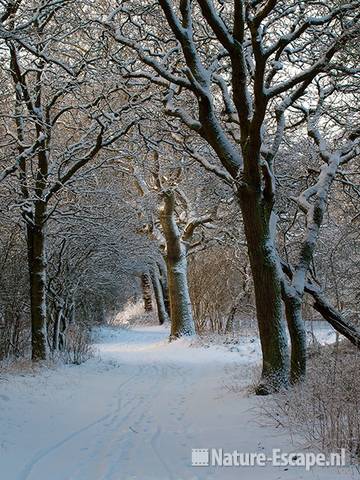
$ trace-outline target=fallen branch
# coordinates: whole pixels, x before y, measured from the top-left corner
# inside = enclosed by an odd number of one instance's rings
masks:
[[[360,349],[360,331],[354,326],[348,323],[342,314],[334,307],[332,305],[320,288],[313,284],[311,281],[307,280],[304,289],[307,294],[311,295],[314,300],[313,307],[336,331],[345,337],[355,346]],[[291,266],[282,260],[281,265],[284,273],[291,279],[293,274]]]
[[[342,314],[336,309],[332,305],[323,293],[309,282],[306,283],[305,292],[311,295],[315,301],[312,306],[317,311],[318,311],[325,320],[332,325],[335,330],[347,338],[355,346],[360,349],[360,333],[357,328],[347,322]]]

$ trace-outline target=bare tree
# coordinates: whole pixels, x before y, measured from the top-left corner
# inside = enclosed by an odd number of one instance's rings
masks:
[[[269,378],[281,385],[287,382],[288,361],[287,344],[282,313],[282,294],[283,276],[276,248],[276,216],[274,210],[276,187],[274,160],[282,142],[288,118],[291,126],[300,120],[291,115],[299,102],[309,94],[314,80],[321,74],[337,67],[341,50],[358,36],[358,1],[339,3],[294,1],[290,6],[287,2],[270,0],[257,2],[243,1],[216,4],[211,0],[181,0],[177,2],[158,0],[151,9],[143,8],[137,1],[124,6],[119,2],[103,24],[113,39],[137,54],[138,62],[122,63],[125,74],[164,86],[166,113],[177,119],[207,142],[212,147],[225,171],[210,164],[210,169],[233,179],[242,213],[255,289],[257,313],[263,356],[262,384],[258,393],[269,391]],[[288,314],[293,343],[293,379],[303,373],[305,366],[304,326],[301,318]],[[167,23],[158,35],[153,19],[162,13]],[[298,277],[303,275],[306,268],[299,271]],[[204,168],[209,168],[209,162],[203,162]]]
[[[203,235],[195,239],[195,232],[204,226],[209,227],[215,215],[209,213],[208,205],[203,205],[199,198],[202,193],[198,184],[194,189],[192,199],[181,189],[181,182],[184,178],[184,165],[174,162],[166,167],[165,163],[159,164],[159,153],[155,151],[154,159],[146,163],[149,175],[145,175],[139,163],[135,163],[132,173],[141,196],[148,199],[148,210],[146,222],[142,231],[151,237],[156,243],[166,263],[167,270],[166,275],[171,325],[171,332],[170,339],[175,339],[184,335],[193,335],[195,330],[188,284],[187,258],[190,251],[203,242]],[[166,310],[165,299],[163,296],[160,310],[161,318]],[[155,279],[154,284],[154,290],[157,297],[161,293]],[[192,183],[191,179],[186,178],[186,184],[188,188]],[[164,156],[173,150],[168,148],[163,151]],[[138,207],[143,211],[146,199]],[[204,214],[199,214],[200,209]],[[150,197],[154,199],[149,202]]]
[[[16,159],[9,167],[5,167],[2,177],[7,179],[10,173],[17,173],[19,198],[18,204],[26,227],[27,237],[32,333],[32,360],[46,359],[48,351],[47,330],[47,268],[46,247],[47,223],[56,208],[62,190],[88,165],[96,158],[101,150],[108,148],[128,132],[136,120],[123,117],[129,109],[130,100],[120,93],[121,88],[103,82],[100,73],[97,78],[90,67],[97,50],[96,42],[89,42],[83,27],[82,9],[76,14],[68,2],[46,2],[40,6],[30,5],[18,12],[20,16],[19,22],[27,20],[31,25],[31,34],[25,39],[7,40],[8,54],[10,61],[8,70],[15,100],[13,113],[2,115],[7,143],[5,147],[8,155],[13,153]],[[75,38],[81,46],[77,52],[66,51]],[[118,100],[110,107],[107,98],[118,92]],[[12,18],[14,25],[18,19]]]

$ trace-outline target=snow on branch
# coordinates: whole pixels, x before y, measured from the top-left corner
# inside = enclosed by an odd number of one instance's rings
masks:
[[[308,114],[308,134],[314,141],[324,162],[320,169],[316,183],[304,190],[297,198],[293,198],[297,203],[299,207],[306,215],[307,225],[298,261],[295,268],[292,283],[298,294],[302,295],[305,289],[307,274],[315,249],[318,240],[323,219],[327,207],[330,190],[342,161],[349,156],[349,150],[353,153],[358,149],[358,136],[356,135],[346,143],[342,148],[332,150],[322,134],[318,125],[320,120],[325,97],[331,94],[331,89],[326,90],[319,87],[319,99],[318,104],[314,112]]]

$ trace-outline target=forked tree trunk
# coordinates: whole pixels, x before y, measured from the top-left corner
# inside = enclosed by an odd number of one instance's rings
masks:
[[[327,162],[322,165],[316,184],[302,192],[297,199],[298,204],[302,210],[306,215],[306,230],[297,264],[293,272],[291,285],[285,289],[286,296],[285,301],[292,344],[291,381],[296,382],[306,375],[306,333],[302,316],[302,312],[301,308],[306,284],[306,279],[319,237],[324,215],[328,204],[328,197],[338,169],[341,162],[341,156],[340,152],[335,152],[331,153],[326,146],[326,142],[322,142],[319,146],[321,153],[327,158]],[[314,124],[313,120],[309,121],[309,133],[315,140],[317,144],[319,140],[317,128]],[[309,199],[313,199],[311,203]]]
[[[182,240],[175,218],[175,202],[173,192],[167,191],[164,195],[164,202],[160,214],[160,219],[166,242],[166,258],[170,307],[171,329],[170,340],[183,336],[195,334],[195,329],[189,292],[187,274],[187,249],[186,245]]]
[[[144,305],[145,312],[150,312],[153,310],[152,295],[151,285],[151,281],[150,277],[148,273],[143,273],[141,276],[141,282],[142,290]]]
[[[63,308],[60,307],[56,313],[56,317],[55,321],[53,337],[53,351],[62,351],[65,349],[66,341],[66,331],[68,326],[69,320],[66,315],[66,313]]]
[[[44,223],[46,207],[40,200],[35,207],[34,224],[27,223],[28,264],[30,280],[30,300],[31,316],[32,338],[32,361],[38,361],[47,359],[48,353],[47,322],[46,280],[46,259],[45,236],[45,227]]]
[[[158,265],[151,269],[150,274],[154,291],[157,308],[159,324],[162,325],[168,321],[168,315],[165,304],[164,300],[162,287],[160,282]]]
[[[273,241],[270,222],[271,218],[272,204],[267,204],[260,192],[248,190],[240,192],[239,197],[253,278],[258,326],[263,358],[261,382],[257,388],[257,394],[267,394],[287,384],[289,364],[288,347],[285,328],[285,324],[282,312],[282,305],[281,286],[277,255]]]

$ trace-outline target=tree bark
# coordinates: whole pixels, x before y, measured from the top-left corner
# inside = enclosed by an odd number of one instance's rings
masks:
[[[28,262],[30,282],[30,300],[31,316],[32,338],[32,360],[37,361],[46,360],[48,355],[47,320],[46,281],[46,255],[45,238],[46,238],[44,221],[45,217],[46,207],[43,202],[39,201],[35,204],[34,224],[28,222],[27,227]]]
[[[160,275],[159,279],[162,290],[165,308],[167,313],[168,318],[170,315],[170,302],[169,295],[168,282],[167,273],[166,262],[165,265],[159,264],[161,265],[158,265],[160,273]]]
[[[236,303],[235,305],[233,305],[231,309],[226,323],[225,332],[226,334],[230,334],[234,332],[234,321],[238,306]]]
[[[149,312],[153,311],[152,295],[151,288],[151,281],[150,277],[148,273],[143,273],[141,276],[141,283],[143,296],[144,306],[145,312]]]
[[[171,321],[171,340],[186,335],[194,335],[195,331],[192,313],[191,302],[188,288],[187,275],[187,265],[186,252],[183,251],[179,258],[169,257],[167,260],[169,283],[170,311]]]
[[[56,310],[56,314],[54,326],[53,339],[53,351],[62,351],[65,349],[66,341],[66,332],[70,319],[68,313],[64,307],[65,306],[59,306]]]
[[[60,327],[62,312],[61,310],[56,310],[58,311],[55,311],[54,328],[53,333],[53,343],[52,347],[54,352],[58,351],[59,349],[59,343]]]
[[[60,327],[59,332],[59,343],[58,345],[59,351],[64,351],[66,347],[66,339],[67,341],[66,333],[69,321],[68,321],[67,317],[63,314],[61,317]]]
[[[290,379],[291,383],[294,384],[300,381],[305,377],[306,371],[306,359],[307,355],[306,334],[305,325],[302,316],[302,299],[296,295],[285,294],[283,297],[288,328],[290,336],[291,344]]]
[[[175,218],[175,202],[173,192],[168,191],[164,193],[164,202],[160,212],[160,219],[166,242],[166,259],[168,282],[170,305],[171,331],[170,340],[178,338],[182,336],[195,334],[195,329],[189,292],[187,274],[187,246],[182,240]]]
[[[159,324],[162,325],[168,321],[168,315],[165,304],[164,299],[162,287],[160,282],[159,273],[159,269],[157,265],[151,269],[150,274],[154,291],[157,308]]]
[[[288,346],[282,309],[281,281],[276,250],[274,246],[270,224],[272,208],[272,204],[266,202],[261,192],[248,188],[239,192],[239,197],[253,278],[258,326],[261,344],[263,359],[261,381],[257,388],[257,394],[267,394],[287,384],[289,364]]]

